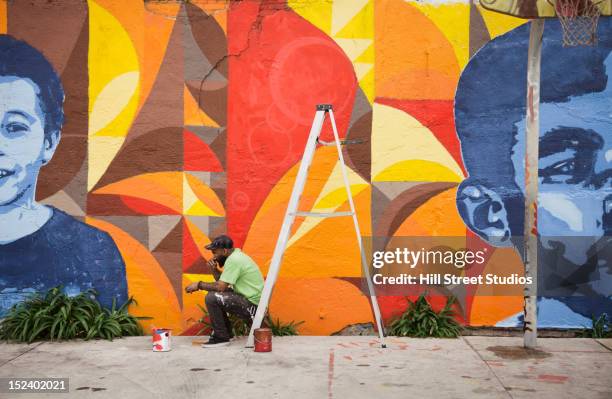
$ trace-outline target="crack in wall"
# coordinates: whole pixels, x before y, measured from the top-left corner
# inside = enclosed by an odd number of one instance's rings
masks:
[[[246,45],[241,49],[235,53],[231,54],[226,54],[214,63],[201,80],[198,93],[198,105],[202,110],[202,98],[203,86],[207,79],[220,67],[222,63],[228,61],[232,57],[239,58],[251,47],[254,34],[256,32],[255,39],[260,35],[257,34],[261,32],[264,18],[275,13],[276,12],[289,10],[289,7],[285,4],[280,4],[275,0],[271,0],[269,1],[260,1],[256,17],[247,34]]]

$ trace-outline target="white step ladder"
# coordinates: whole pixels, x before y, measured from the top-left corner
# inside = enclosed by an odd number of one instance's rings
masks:
[[[246,347],[254,347],[254,330],[260,327],[266,312],[279,271],[283,256],[289,239],[291,229],[296,216],[311,217],[337,217],[352,216],[362,261],[363,275],[367,282],[373,311],[377,324],[381,346],[385,349],[384,336],[380,311],[371,278],[362,242],[361,235],[342,152],[341,144],[349,144],[348,140],[341,142],[339,138],[331,104],[319,104],[316,108],[316,112],[299,169],[274,252],[257,311],[247,340]],[[312,162],[316,148],[318,144],[325,145],[335,145],[337,149],[343,178],[350,207],[350,212],[319,213],[298,211],[297,207],[307,179],[308,170]],[[333,128],[334,142],[323,142],[319,138],[325,118],[328,113]]]

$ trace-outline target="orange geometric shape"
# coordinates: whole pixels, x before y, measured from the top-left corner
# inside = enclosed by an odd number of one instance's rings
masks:
[[[368,299],[355,285],[339,279],[329,278],[279,278],[275,285],[275,289],[270,305],[270,313],[274,320],[278,317],[282,322],[305,321],[298,328],[300,335],[330,335],[352,324],[374,322]]]
[[[383,0],[375,2],[376,10],[375,14],[376,40],[374,47],[376,52],[375,59],[375,83],[376,97],[384,97],[400,99],[453,99],[460,70],[453,46],[435,24],[416,8],[409,3],[399,0]]]
[[[183,191],[183,203],[184,213],[188,215],[199,216],[216,216],[220,217],[225,216],[225,210],[223,204],[214,191],[195,176],[188,173],[184,173],[185,179],[191,192]]]
[[[525,299],[521,296],[475,296],[472,301],[469,322],[470,326],[494,326],[499,322],[522,311]]]
[[[354,223],[351,217],[326,218],[319,223],[286,249],[283,259],[283,263],[279,276],[286,277],[322,278],[327,277],[360,277],[362,273],[361,258],[358,244],[354,229]],[[367,189],[355,196],[354,200],[360,226],[364,227],[363,235],[367,235],[370,215],[371,191]],[[351,210],[347,201],[341,206],[334,211],[343,212]],[[267,273],[267,263],[263,265],[262,270]]]
[[[0,33],[6,33],[7,31],[7,3],[6,1],[2,1],[1,3],[0,1]]]
[[[220,172],[224,170],[217,157],[207,144],[202,141],[197,135],[187,130],[183,130],[184,166],[184,170],[189,171],[201,171]]]
[[[429,199],[410,215],[393,234],[395,236],[436,236],[461,237],[466,235],[466,227],[457,210],[456,205],[456,188],[445,191]]]
[[[154,257],[140,242],[133,238],[129,234],[110,223],[87,216],[86,223],[109,233],[117,246],[125,263],[129,295],[134,296],[138,303],[130,307],[130,314],[137,316],[150,316],[152,320],[142,320],[141,324],[145,331],[149,331],[150,327],[162,325],[167,328],[182,329],[183,325],[181,318],[181,312],[177,298],[171,283],[162,268]]]
[[[182,279],[182,284],[183,306],[182,313],[183,331],[187,330],[192,326],[203,316],[203,312],[198,305],[204,306],[204,298],[208,291],[197,291],[189,294],[185,292],[186,286],[196,281],[211,282],[215,280],[211,274],[183,274]],[[193,330],[192,335],[198,332]]]
[[[202,110],[198,104],[198,100],[193,97],[188,89],[185,85],[184,90],[183,106],[184,108],[184,125],[197,126],[202,126],[219,127],[219,125]]]
[[[182,172],[158,172],[154,173],[147,173],[125,179],[108,185],[94,191],[94,194],[101,194],[127,196],[159,204],[166,208],[170,209],[177,214],[182,214]]]
[[[263,269],[267,270],[267,264],[270,260],[276,243],[275,239],[269,237],[277,237],[279,233],[300,163],[297,163],[286,173],[272,189],[263,203],[250,226],[243,248]],[[338,155],[336,148],[328,147],[321,147],[316,150],[309,172],[309,177],[300,200],[299,209],[311,209],[327,181],[337,162]],[[292,232],[296,231],[305,218],[297,218],[292,228]]]

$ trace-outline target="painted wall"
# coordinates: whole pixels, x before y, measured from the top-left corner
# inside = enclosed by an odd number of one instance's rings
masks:
[[[266,273],[317,103],[333,103],[339,131],[362,143],[345,147],[352,193],[363,235],[388,238],[399,236],[453,236],[470,248],[487,248],[486,263],[468,270],[468,276],[490,271],[523,274],[521,259],[513,247],[522,228],[520,148],[524,110],[527,26],[523,20],[487,11],[476,5],[460,1],[342,0],[188,1],[63,0],[52,2],[0,2],[0,29],[42,51],[61,79],[66,96],[61,139],[51,160],[39,170],[36,199],[63,211],[92,236],[105,238],[107,252],[82,243],[77,256],[59,249],[52,239],[43,242],[61,258],[82,259],[85,280],[72,284],[78,289],[97,284],[93,276],[126,288],[139,302],[131,312],[155,317],[150,323],[188,334],[196,330],[204,293],[184,294],[184,286],[196,280],[212,281],[204,262],[211,254],[202,248],[213,237],[227,231]],[[595,52],[560,49],[558,25],[546,23],[543,70],[555,79],[543,79],[542,136],[552,131],[564,136],[563,147],[552,139],[540,148],[545,152],[539,225],[549,277],[568,290],[541,301],[540,317],[544,326],[583,326],[594,312],[612,311],[610,271],[611,152],[609,74],[612,25],[608,18],[600,20],[600,46]],[[368,299],[360,291],[360,263],[350,218],[302,218],[296,223],[271,306],[272,315],[286,321],[303,319],[302,334],[332,334],[348,325],[372,321]],[[523,297],[478,295],[479,289],[450,289],[429,288],[434,303],[439,306],[449,292],[457,296],[460,319],[469,325],[519,325]],[[334,147],[318,148],[301,207],[313,211],[347,210],[348,206]],[[3,300],[31,286],[28,275],[19,271],[0,287]],[[17,269],[23,256],[7,243],[0,245],[0,264],[4,273]],[[406,308],[405,297],[388,296],[379,298],[385,320]],[[31,268],[50,270],[40,259]],[[96,255],[116,250],[110,260]],[[566,75],[577,75],[567,82],[557,83]],[[67,286],[77,280],[59,277]],[[5,221],[2,229],[15,229]]]

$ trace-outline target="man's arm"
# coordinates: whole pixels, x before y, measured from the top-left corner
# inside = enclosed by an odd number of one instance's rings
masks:
[[[191,293],[199,290],[214,291],[222,292],[228,289],[229,285],[223,281],[218,281],[210,283],[206,282],[198,281],[200,282],[195,282],[188,285],[185,289],[186,293]]]
[[[198,288],[199,290],[212,291],[224,292],[229,286],[228,284],[222,281],[216,281],[212,283],[209,283],[200,281],[199,283],[198,281]]]

